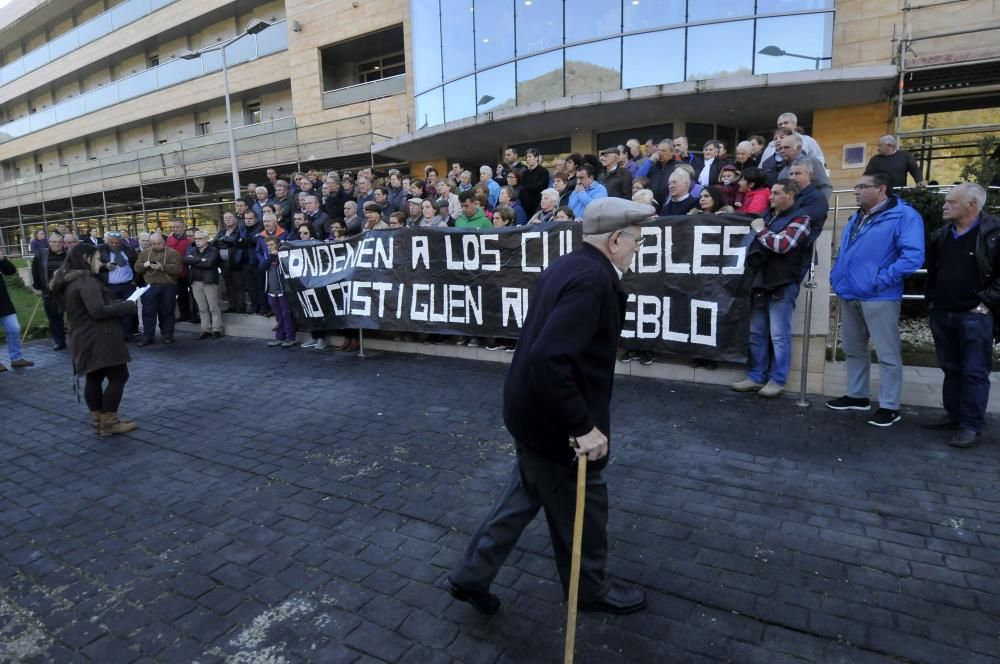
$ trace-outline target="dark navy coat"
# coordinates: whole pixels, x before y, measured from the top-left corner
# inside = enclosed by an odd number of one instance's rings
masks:
[[[584,243],[581,248],[554,261],[542,275],[531,295],[528,313],[504,387],[504,417],[506,425],[518,444],[556,463],[569,466],[575,456],[569,445],[569,436],[582,436],[596,427],[610,439],[610,403],[617,349],[624,322],[626,295],[613,265],[598,249]],[[605,467],[608,456],[588,466],[595,471]]]

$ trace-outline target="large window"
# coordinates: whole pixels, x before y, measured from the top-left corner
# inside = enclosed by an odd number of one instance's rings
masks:
[[[412,25],[412,45],[414,56],[414,90],[418,93],[440,84],[442,80],[441,59],[441,33],[438,0],[413,0]]]
[[[730,0],[724,3],[701,0],[411,0],[417,128],[494,110],[568,96],[704,79],[830,68],[835,0]]]
[[[621,87],[621,68],[620,39],[610,39],[603,41],[565,49],[565,92],[567,96],[617,89]]]
[[[542,51],[563,44],[563,13],[564,9],[563,0],[533,0],[530,4],[526,2],[518,3],[516,7],[516,50],[519,57]]]
[[[479,2],[475,8],[474,17],[476,48],[476,68],[479,69],[510,60],[514,57],[514,7],[512,2]]]
[[[402,24],[391,28],[334,44],[321,50],[323,70],[323,90],[334,90],[399,75],[405,72],[405,64]]]

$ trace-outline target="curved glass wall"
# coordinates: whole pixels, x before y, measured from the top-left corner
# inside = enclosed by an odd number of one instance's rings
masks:
[[[485,112],[567,96],[719,77],[829,68],[832,55],[834,0],[732,0],[722,3],[699,0],[411,0],[417,130]]]
[[[126,0],[111,9],[98,15],[0,68],[0,85],[8,83],[84,45],[140,19],[177,0]]]
[[[204,52],[200,57],[189,60],[178,58],[121,79],[66,100],[27,116],[0,126],[0,143],[5,142],[42,129],[163,88],[221,70],[222,66],[222,55],[218,50]],[[245,35],[225,48],[227,68],[287,49],[287,31],[285,22],[281,21],[270,26],[258,33]]]

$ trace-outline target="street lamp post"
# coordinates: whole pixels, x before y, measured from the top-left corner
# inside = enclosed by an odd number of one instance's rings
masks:
[[[228,76],[228,69],[225,48],[244,36],[257,34],[272,25],[260,19],[252,19],[247,25],[244,31],[227,40],[213,46],[195,51],[187,51],[180,54],[181,59],[192,60],[200,57],[205,53],[212,51],[219,50],[221,55],[226,116],[226,126],[234,196],[234,201],[239,198],[241,189],[235,145]]]
[[[758,51],[758,54],[776,57],[784,56],[810,60],[814,61],[816,70],[820,69],[820,62],[826,60],[832,60],[831,56],[813,56],[791,53],[784,50],[779,47],[773,45],[769,45]]]

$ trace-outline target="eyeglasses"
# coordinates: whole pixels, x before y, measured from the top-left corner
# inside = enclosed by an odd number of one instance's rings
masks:
[[[621,230],[620,233],[629,237],[632,238],[636,246],[639,247],[643,246],[646,237],[640,235],[636,235],[627,231]]]

